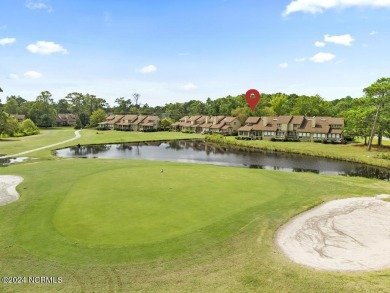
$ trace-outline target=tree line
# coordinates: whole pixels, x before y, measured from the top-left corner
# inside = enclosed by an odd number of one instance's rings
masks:
[[[236,116],[243,122],[250,116],[269,116],[290,115],[323,116],[341,117],[345,119],[345,134],[354,137],[358,136],[363,138],[367,144],[373,132],[378,136],[378,144],[381,144],[381,136],[390,136],[390,78],[381,78],[363,90],[364,96],[357,98],[348,97],[328,101],[317,95],[312,96],[292,94],[276,93],[272,94],[262,93],[261,99],[254,112],[252,112],[246,102],[244,94],[219,98],[212,100],[208,97],[205,102],[198,100],[190,100],[186,102],[167,103],[162,106],[151,107],[146,103],[142,105],[140,94],[134,93],[129,97],[121,97],[116,99],[114,105],[110,106],[105,99],[98,98],[94,95],[75,92],[69,94],[55,102],[50,92],[46,91],[41,92],[34,101],[28,101],[19,96],[8,96],[4,104],[0,104],[0,111],[12,114],[24,114],[40,127],[49,127],[54,125],[57,113],[72,113],[78,116],[78,127],[95,126],[104,119],[106,113],[147,115],[154,114],[168,117],[162,120],[164,128],[169,128],[169,124],[186,115],[215,115]],[[375,129],[372,128],[375,121]]]

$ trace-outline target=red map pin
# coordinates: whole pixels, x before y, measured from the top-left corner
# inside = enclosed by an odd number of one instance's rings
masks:
[[[245,95],[245,98],[250,107],[252,111],[252,113],[255,109],[260,100],[261,96],[259,92],[258,91],[254,89],[251,89],[247,91]]]

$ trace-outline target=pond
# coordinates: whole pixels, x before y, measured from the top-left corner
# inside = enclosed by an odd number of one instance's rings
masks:
[[[278,152],[273,152],[257,150],[246,151],[226,148],[198,140],[177,140],[173,141],[167,141],[117,144],[89,145],[77,146],[56,150],[55,154],[60,157],[97,158],[132,159],[155,160],[175,162],[184,162],[204,164],[245,167],[261,169],[266,169],[296,172],[311,172],[319,174],[332,174],[348,176],[358,176],[370,178],[375,178],[389,181],[390,175],[390,169],[377,167],[361,164],[329,159],[309,156]]]

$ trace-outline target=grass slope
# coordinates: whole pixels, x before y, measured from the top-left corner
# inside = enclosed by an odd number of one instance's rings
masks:
[[[308,155],[357,162],[390,168],[390,159],[383,159],[383,155],[389,156],[389,142],[384,141],[384,146],[380,148],[374,146],[371,152],[367,152],[367,147],[360,143],[336,144],[327,144],[308,142],[287,142],[263,140],[236,140],[235,137],[231,137],[209,136],[208,139],[210,141],[237,147],[246,147],[274,151],[278,151]]]
[[[61,127],[63,128],[41,129],[40,134],[36,135],[23,137],[15,138],[0,139],[0,155],[10,155],[18,153],[25,151],[34,149],[69,139],[74,137],[74,129],[69,127]],[[27,155],[30,156],[30,154]]]
[[[81,137],[80,139],[47,149],[26,154],[25,156],[43,159],[58,159],[52,155],[50,151],[60,148],[62,148],[79,144],[92,144],[115,143],[129,142],[178,139],[205,138],[203,135],[195,134],[189,134],[174,132],[133,132],[111,131],[97,131],[94,129],[84,129],[80,131]],[[63,128],[42,129],[39,135],[18,138],[0,139],[0,155],[10,155],[30,150],[60,142],[74,137],[74,127],[61,127]]]
[[[389,270],[364,274],[354,274],[319,272],[293,263],[280,254],[273,242],[275,230],[292,216],[325,200],[344,197],[390,193],[389,183],[369,179],[224,167],[145,161],[66,159],[62,160],[33,162],[0,169],[0,174],[22,175],[26,180],[18,187],[21,197],[19,201],[0,208],[0,271],[6,276],[62,276],[62,284],[0,284],[0,292],[53,292],[113,292],[117,291],[204,292],[282,292],[384,292],[390,287]],[[160,175],[160,168],[166,171]]]

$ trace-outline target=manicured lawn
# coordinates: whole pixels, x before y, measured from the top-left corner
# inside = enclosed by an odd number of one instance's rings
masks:
[[[299,173],[290,173],[252,169],[148,161],[77,159],[60,159],[49,161],[40,161],[0,168],[0,174],[22,175],[26,180],[18,187],[21,197],[17,202],[0,208],[0,272],[7,276],[62,276],[62,284],[0,284],[0,292],[117,292],[260,292],[386,292],[390,286],[389,270],[355,274],[323,272],[300,266],[286,259],[274,245],[273,239],[276,229],[294,215],[323,201],[342,197],[375,195],[381,193],[390,193],[389,183],[369,179]]]
[[[91,129],[86,129],[81,131],[81,139],[76,143],[85,144],[90,144],[113,143],[129,142],[140,141],[161,140],[180,139],[200,138],[204,139],[204,135],[196,134],[189,134],[178,132],[140,132],[112,131],[99,131]]]
[[[147,133],[139,132],[103,131],[97,131],[93,129],[83,129],[80,133],[82,138],[47,149],[34,152],[24,155],[29,157],[43,159],[55,159],[57,158],[51,155],[51,151],[58,148],[80,144],[91,144],[114,143],[159,140],[182,139],[200,138],[204,138],[204,135],[192,134],[187,134],[175,132],[151,132]],[[60,128],[43,129],[39,135],[18,138],[0,139],[0,155],[9,155],[14,154],[67,140],[75,136],[73,127],[64,127]]]
[[[74,137],[74,129],[70,127],[63,127],[61,128],[41,129],[40,134],[31,136],[4,139],[0,139],[0,156],[5,155],[10,155],[33,149],[52,144],[69,139]]]
[[[251,141],[243,140],[236,140],[235,137],[226,137],[221,140],[217,136],[216,140],[220,143],[225,143],[234,146],[238,146],[263,149],[266,150],[278,151],[310,155],[357,162],[374,165],[385,167],[390,167],[390,159],[382,159],[382,153],[389,157],[390,153],[390,148],[387,141],[384,143],[384,147],[381,148],[373,147],[371,152],[367,152],[367,147],[360,143],[336,144],[327,144],[307,142],[284,142],[278,141],[256,140]],[[210,137],[211,141],[216,138]]]

